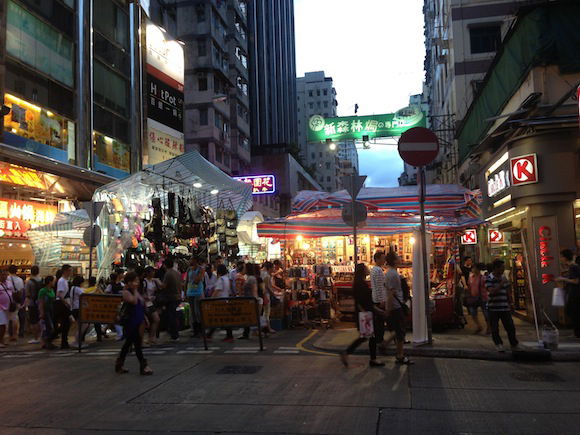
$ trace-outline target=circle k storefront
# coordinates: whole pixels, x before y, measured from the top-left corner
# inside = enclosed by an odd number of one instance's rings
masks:
[[[580,254],[580,161],[579,157],[580,139],[574,130],[563,130],[557,134],[528,136],[505,145],[493,153],[483,153],[481,161],[485,162],[478,176],[483,196],[482,215],[489,225],[479,229],[479,258],[484,262],[490,262],[497,258],[503,259],[512,282],[514,304],[516,312],[529,319],[533,318],[532,290],[537,312],[540,316],[543,309],[554,319],[565,321],[563,311],[551,305],[552,290],[555,286],[552,278],[561,274],[559,259],[559,250],[567,248]]]

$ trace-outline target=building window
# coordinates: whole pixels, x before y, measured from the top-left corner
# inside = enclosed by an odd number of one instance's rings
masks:
[[[13,56],[28,65],[46,74],[56,80],[70,87],[74,87],[74,68],[73,64],[74,54],[73,43],[67,39],[64,35],[26,11],[26,10],[11,0],[8,4],[6,29],[8,36],[5,41],[7,53]]]
[[[322,152],[319,152],[319,158],[322,158]]]
[[[313,109],[314,106],[312,102],[309,103],[309,108],[312,109]]]
[[[206,19],[205,14],[205,5],[201,4],[197,4],[196,7],[196,12],[197,22],[200,23],[205,22]]]
[[[331,181],[331,177],[329,176],[327,176],[327,182],[330,182]]]
[[[330,170],[330,162],[326,162],[325,165],[327,170]]]
[[[111,0],[103,0],[99,2],[99,6],[94,9],[94,24],[96,29],[109,39],[117,43],[125,48],[129,48],[129,18],[126,12],[114,2]]]
[[[96,103],[126,117],[129,115],[128,103],[129,95],[129,86],[127,80],[112,71],[98,61],[95,61],[93,69],[94,71],[94,98]]]
[[[321,106],[321,102],[319,101],[316,103],[318,108],[322,107]]]
[[[326,89],[323,91],[323,95],[326,96],[328,95],[328,91]]]
[[[101,169],[106,171],[106,168],[101,168],[100,165],[104,165],[121,170],[125,172],[130,172],[130,146],[122,142],[97,132],[93,132],[94,144],[95,169]]]
[[[323,105],[325,108],[328,107],[328,103],[329,102],[325,101],[324,100]]]
[[[498,25],[474,27],[469,28],[470,33],[471,53],[473,54],[495,52],[499,47],[501,43],[501,27]]]
[[[318,88],[317,92],[317,96],[318,96],[322,95],[320,93],[320,91]]]
[[[203,57],[207,56],[207,50],[206,41],[202,39],[201,39],[197,41],[198,49],[198,55],[199,57]]]
[[[325,119],[326,118],[330,115],[329,114],[325,112],[324,115]]]
[[[199,78],[198,79],[198,90],[201,91],[207,91],[208,87],[207,77],[201,77]]]
[[[313,151],[311,154],[311,158],[313,161],[316,157],[316,155]]]
[[[202,108],[204,109],[199,109],[200,123],[200,125],[208,125],[208,109],[206,108]]]
[[[309,91],[309,96],[312,97],[313,95],[313,91]]]

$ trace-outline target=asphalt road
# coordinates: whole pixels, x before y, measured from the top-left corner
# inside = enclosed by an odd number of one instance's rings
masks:
[[[165,432],[249,434],[263,433],[306,434],[448,433],[553,434],[580,433],[580,365],[576,363],[543,363],[539,364],[451,359],[417,359],[415,365],[408,368],[394,365],[392,357],[385,357],[386,368],[368,368],[366,356],[353,356],[350,369],[343,369],[336,356],[313,353],[304,340],[311,333],[304,331],[267,340],[265,353],[255,350],[258,341],[214,344],[206,354],[195,341],[149,349],[148,359],[156,374],[151,377],[138,376],[136,360],[132,355],[128,361],[129,375],[117,375],[112,371],[116,344],[100,349],[92,349],[80,355],[70,352],[30,355],[4,354],[0,361],[0,434],[36,433],[45,434],[161,433]]]

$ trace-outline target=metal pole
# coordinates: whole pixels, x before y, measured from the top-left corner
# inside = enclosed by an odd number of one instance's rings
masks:
[[[419,169],[420,181],[420,203],[421,225],[421,243],[423,267],[423,280],[425,299],[425,314],[427,323],[428,335],[428,344],[432,344],[432,327],[430,307],[430,289],[428,284],[429,280],[429,269],[427,253],[426,238],[425,207],[426,186],[425,167],[421,166]]]
[[[357,222],[355,206],[356,202],[355,187],[355,177],[354,172],[351,178],[351,200],[352,214],[353,226],[354,248],[354,267],[358,264],[357,254],[358,254],[357,231]]]

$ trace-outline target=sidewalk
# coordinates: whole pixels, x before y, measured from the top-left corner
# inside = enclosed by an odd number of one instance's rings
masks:
[[[414,346],[410,344],[406,345],[406,352],[411,356],[496,360],[531,360],[580,361],[580,340],[573,337],[572,331],[563,329],[558,332],[560,336],[558,350],[552,351],[547,351],[539,347],[534,325],[524,321],[514,318],[518,338],[523,348],[522,352],[513,353],[508,350],[504,353],[497,352],[490,336],[480,334],[474,335],[475,327],[470,323],[463,329],[452,329],[433,331],[433,345]],[[348,324],[344,324],[334,329],[323,331],[313,339],[312,346],[316,349],[329,352],[343,352],[358,335],[358,330]],[[500,327],[500,333],[507,349],[509,349],[509,344],[504,330]],[[368,347],[364,344],[358,348],[357,353],[368,354]],[[394,355],[394,345],[390,344],[387,355]],[[412,331],[408,331],[407,339],[412,341]],[[390,336],[387,331],[385,337]]]

